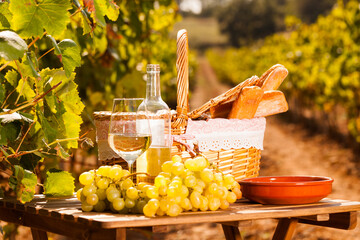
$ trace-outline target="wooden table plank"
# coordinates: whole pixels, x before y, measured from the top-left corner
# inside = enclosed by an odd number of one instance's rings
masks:
[[[331,199],[325,199],[317,203],[301,205],[264,205],[243,200],[231,205],[228,210],[220,210],[213,212],[209,211],[205,212],[187,212],[175,217],[165,217],[148,218],[143,215],[129,214],[116,214],[108,212],[102,213],[91,212],[87,213],[81,211],[79,201],[75,198],[56,200],[47,199],[41,196],[36,198],[32,202],[25,204],[25,208],[19,210],[42,216],[47,216],[56,219],[87,225],[91,227],[108,229],[115,228],[140,227],[168,225],[195,223],[224,222],[232,222],[271,218],[282,218],[319,215],[323,215],[332,213],[351,212],[360,210],[360,202]],[[0,199],[1,205],[8,207],[11,209],[17,209],[17,206],[13,199]]]
[[[281,218],[283,219],[279,219],[279,221],[272,239],[275,240],[291,240],[296,227],[297,222],[298,224],[298,219],[294,218]]]

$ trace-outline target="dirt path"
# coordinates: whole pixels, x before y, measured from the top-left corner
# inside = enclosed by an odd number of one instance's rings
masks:
[[[352,200],[360,200],[360,188],[359,181],[360,172],[356,167],[354,161],[355,157],[353,152],[324,135],[311,135],[308,130],[299,125],[294,124],[282,121],[277,117],[267,117],[267,125],[264,142],[264,150],[262,153],[260,175],[306,175],[329,176],[334,178],[333,191],[330,197],[335,198],[342,198]],[[203,57],[199,59],[199,69],[197,75],[197,81],[194,93],[191,97],[190,105],[192,109],[199,106],[210,99],[225,91],[229,88],[219,83],[206,58]],[[293,239],[323,239],[321,240],[343,239],[352,240],[359,239],[360,233],[360,226],[351,231],[338,230],[302,225],[298,225]],[[190,228],[179,229],[182,235],[177,234],[177,239],[186,239],[186,235],[192,239],[224,239],[220,226],[205,224]],[[241,229],[244,238],[254,240],[267,239],[271,239],[276,223],[274,220],[263,220],[259,221],[254,221],[251,227]],[[198,230],[204,229],[204,234],[199,238]]]

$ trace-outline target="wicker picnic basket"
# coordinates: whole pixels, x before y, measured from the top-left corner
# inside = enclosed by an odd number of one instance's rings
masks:
[[[186,131],[189,118],[196,120],[205,113],[212,107],[230,100],[237,96],[243,87],[248,86],[260,86],[264,80],[274,67],[270,69],[259,78],[254,76],[246,80],[235,87],[220,95],[212,99],[196,110],[189,112],[188,101],[189,84],[188,75],[188,45],[187,32],[181,29],[178,34],[177,47],[177,59],[176,63],[177,69],[177,103],[176,114],[173,114],[172,121],[172,135],[182,136]],[[207,159],[225,173],[232,173],[237,181],[246,178],[254,177],[258,176],[260,167],[261,150],[253,147],[248,148],[219,150],[216,151],[212,150],[201,152]],[[94,116],[97,132],[97,140],[99,151],[99,158],[102,164],[119,164],[127,168],[126,162],[116,155],[110,148],[107,143],[107,128],[110,118],[110,112],[95,112]],[[186,146],[186,140],[180,142],[174,141],[171,150],[171,155],[179,155],[185,159],[193,157]]]

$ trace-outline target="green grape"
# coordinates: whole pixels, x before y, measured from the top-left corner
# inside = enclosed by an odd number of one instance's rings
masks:
[[[192,207],[191,202],[189,198],[185,197],[184,199],[183,197],[180,203],[180,206],[185,210],[187,211],[192,209]]]
[[[216,211],[220,206],[221,203],[219,198],[213,197],[214,198],[210,198],[209,201],[208,206],[209,204],[209,209],[212,211]]]
[[[83,172],[79,177],[79,181],[82,185],[87,186],[85,185],[90,185],[94,180],[94,174],[92,174],[88,172]]]
[[[178,216],[181,212],[182,211],[181,207],[177,204],[173,204],[169,206],[169,208],[166,213],[167,213],[168,216],[174,216],[172,217]]]
[[[223,178],[222,173],[218,172],[216,173],[214,173],[214,180],[219,183],[222,182],[223,182]]]
[[[113,199],[112,204],[113,209],[117,211],[122,211],[120,210],[124,209],[125,205],[125,202],[123,198],[117,197],[118,198]]]
[[[159,193],[157,188],[153,186],[149,186],[146,191],[146,196],[150,198],[157,198],[159,197]]]
[[[181,181],[175,180],[173,180],[169,183],[169,187],[173,187],[177,189],[180,189],[182,185]]]
[[[177,163],[175,162],[180,162],[181,164],[182,160],[181,156],[177,155],[175,155],[171,158],[172,162]]]
[[[227,200],[221,199],[220,202],[220,209],[223,209],[224,210],[228,208],[229,206],[229,202]]]
[[[104,189],[97,189],[96,193],[100,201],[101,200],[102,201],[106,199],[106,190]]]
[[[185,168],[182,174],[181,173],[181,178],[184,179],[188,176],[192,175],[194,173],[190,170]]]
[[[132,199],[128,198],[126,198],[125,201],[125,207],[130,209],[134,207],[135,207],[136,203],[136,201]]]
[[[193,190],[200,193],[203,193],[203,188],[199,185],[195,185],[195,187],[193,187]]]
[[[82,203],[81,207],[84,212],[89,212],[93,210],[93,205],[91,205],[86,202],[82,202]]]
[[[164,176],[168,182],[169,180],[170,182],[171,174],[170,172],[161,172],[157,175],[160,176]]]
[[[229,203],[233,203],[237,201],[236,200],[237,198],[235,193],[233,192],[228,192],[226,199]]]
[[[98,188],[103,189],[107,189],[109,185],[110,181],[106,178],[100,178],[100,179],[96,181],[96,184]]]
[[[128,170],[124,169],[122,171],[122,176],[125,177],[129,176],[130,174],[130,172]]]
[[[127,189],[126,192],[126,196],[131,199],[134,200],[138,199],[139,197],[138,191],[135,187],[131,187]]]
[[[196,156],[198,157],[187,159],[185,162],[185,167],[190,170],[193,171],[201,171],[207,167],[208,166],[208,162],[205,158],[201,156]]]
[[[231,184],[231,189],[237,188],[240,189],[241,188],[239,183],[235,181],[234,181],[232,185]]]
[[[188,176],[184,179],[184,184],[189,188],[193,188],[196,184],[196,177],[192,175]]]
[[[190,199],[191,203],[194,208],[199,208],[201,204],[201,194],[198,192],[195,191],[190,194]]]
[[[182,198],[179,194],[179,196],[177,196],[174,198],[176,203],[179,204],[180,204],[181,200],[182,202]]]
[[[146,204],[147,204],[145,200],[139,200],[139,202],[138,200],[136,204],[136,208],[138,212],[139,213],[143,213],[143,209]]]
[[[209,183],[213,181],[214,179],[214,175],[212,171],[213,170],[211,170],[207,168],[206,168],[200,172],[200,176],[201,180],[202,180],[206,183]]]
[[[235,181],[235,180],[234,176],[230,174],[226,174],[224,177],[224,182],[225,186],[231,186]]]
[[[76,193],[76,196],[79,201],[83,202],[84,201],[84,197],[85,197],[82,193],[82,189],[84,188],[80,188]]]
[[[158,187],[163,186],[165,186],[167,183],[167,181],[165,177],[161,175],[159,175],[155,177],[154,182],[154,186]]]
[[[173,163],[173,164],[171,168],[171,173],[176,176],[178,176],[182,174],[184,170],[184,164],[180,162],[177,162]]]
[[[206,186],[205,182],[203,180],[199,179],[197,179],[196,185],[200,186],[203,190]]]
[[[156,215],[159,216],[163,216],[167,213],[166,212],[162,210],[159,208],[158,208],[156,212]]]
[[[113,189],[117,190],[116,186],[112,184],[105,190],[106,194],[109,194],[107,193]]]
[[[167,193],[167,187],[165,184],[164,186],[160,186],[158,189],[159,195],[161,196],[165,196]]]
[[[143,212],[146,217],[155,217],[156,211],[156,210],[154,211],[147,203],[143,208]]]
[[[234,192],[235,194],[237,198],[237,199],[241,199],[242,197],[242,193],[240,189],[241,188],[236,188],[238,187],[232,189],[233,194]]]
[[[160,205],[160,203],[158,199],[150,199],[147,204],[151,207],[149,208],[151,208],[156,211],[159,207]]]
[[[93,185],[92,184],[90,185],[83,186],[85,187],[82,189],[82,194],[85,196],[87,196],[96,192],[97,188]]]
[[[97,212],[104,212],[106,208],[106,203],[103,201],[97,201],[99,202],[95,205],[94,205],[93,209]]]
[[[107,199],[110,203],[111,202],[116,198],[119,198],[121,194],[120,193],[117,189],[113,188],[115,189],[111,189],[106,195],[107,195]]]
[[[86,197],[86,201],[88,204],[93,206],[97,204],[99,199],[98,200],[98,196],[94,193],[92,194],[91,194]]]
[[[167,188],[167,196],[171,197],[171,198],[176,196],[178,193],[178,189],[176,187],[172,186],[171,186]]]
[[[118,165],[116,167],[114,164],[114,167],[113,165],[109,171],[109,177],[115,181],[116,181],[120,180],[123,176],[123,174],[122,167]]]
[[[111,168],[111,166],[101,166],[101,168],[100,166],[96,172],[97,175],[100,175],[105,177],[109,177],[109,173]]]
[[[210,184],[207,189],[208,190],[210,194],[215,194],[217,193],[219,188],[217,183],[214,183],[214,182]]]
[[[180,191],[181,198],[182,197],[186,198],[189,194],[189,192],[188,188],[184,185],[182,185]]]
[[[159,207],[160,207],[162,211],[166,212],[168,209],[170,204],[169,203],[168,199],[167,198],[164,198],[160,199],[159,203]]]
[[[172,204],[177,204],[177,200],[176,197],[168,197],[167,199],[169,204],[171,205]]]
[[[137,185],[137,189],[141,191],[143,188],[143,187],[147,185],[147,183],[143,182],[139,182]]]
[[[209,203],[208,198],[207,198],[203,196],[201,196],[201,200],[200,207],[199,207],[201,211],[207,211],[209,207]]]
[[[173,162],[171,161],[167,161],[163,163],[161,167],[162,171],[167,173],[171,173]]]
[[[122,189],[125,190],[126,190],[134,185],[131,179],[130,178],[126,178],[125,180],[120,183],[122,184],[120,184]]]
[[[221,199],[226,199],[228,195],[228,191],[226,187],[222,186],[220,186],[217,190],[216,194],[215,195]]]

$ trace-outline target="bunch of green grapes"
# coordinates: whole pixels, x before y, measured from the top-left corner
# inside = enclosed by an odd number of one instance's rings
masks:
[[[77,191],[77,198],[82,202],[82,210],[87,212],[92,211],[102,212],[106,210],[110,210],[114,212],[129,213],[127,212],[142,213],[142,209],[145,204],[144,198],[140,198],[140,192],[134,184],[130,177],[130,172],[117,165],[112,166],[102,166],[97,169],[82,173],[79,177],[79,182],[85,186]]]
[[[224,174],[210,166],[206,158],[199,156],[189,159],[184,162],[180,156],[174,156],[171,160],[163,163],[161,167],[162,171],[155,179],[153,185],[142,182],[135,185],[129,177],[130,175],[129,171],[122,169],[120,165],[108,166],[102,166],[98,169],[82,173],[79,178],[80,183],[85,186],[77,191],[77,197],[82,203],[82,211],[94,211],[101,212],[107,210],[122,213],[142,213],[148,217],[161,216],[165,215],[172,216],[176,216],[185,211],[202,211],[222,209],[228,208],[230,203],[234,203],[238,199],[242,197],[239,185],[231,174]]]
[[[229,174],[225,175],[210,165],[206,158],[199,156],[188,159],[184,162],[180,156],[173,156],[171,160],[163,163],[161,167],[162,171],[155,179],[153,186],[143,186],[142,191],[146,190],[146,195],[150,200],[144,205],[143,212],[145,216],[152,217],[156,215],[161,216],[165,215],[172,216],[176,216],[185,211],[206,211],[208,210],[215,211],[219,209],[227,209],[230,203],[234,203],[238,199],[242,197],[240,186],[235,180],[233,175]]]

